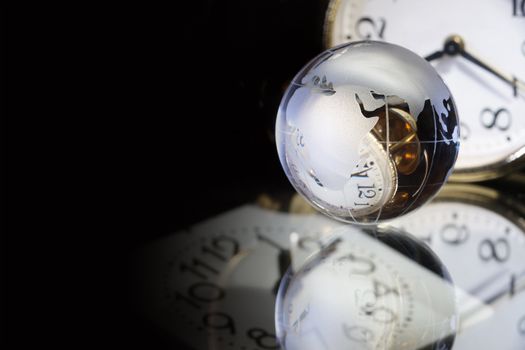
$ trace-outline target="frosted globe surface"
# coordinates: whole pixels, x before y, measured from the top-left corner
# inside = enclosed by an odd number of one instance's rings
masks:
[[[279,156],[285,172],[295,189],[320,211],[341,221],[359,223],[374,223],[399,216],[422,205],[435,195],[451,173],[459,148],[459,124],[453,99],[450,92],[433,67],[422,58],[408,50],[388,43],[367,41],[347,44],[325,51],[310,62],[295,76],[282,99],[276,122],[276,139]]]

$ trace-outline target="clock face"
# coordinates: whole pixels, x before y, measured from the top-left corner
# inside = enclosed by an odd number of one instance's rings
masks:
[[[176,234],[153,244],[146,250],[143,261],[146,265],[143,285],[145,297],[144,309],[150,319],[161,328],[193,349],[202,350],[252,350],[279,349],[275,333],[275,298],[281,278],[291,264],[301,266],[299,259],[306,259],[312,250],[316,249],[318,238],[339,224],[320,215],[292,215],[268,211],[252,206],[245,206],[193,227],[190,231]],[[290,249],[294,255],[290,263]],[[295,243],[291,245],[290,236]]]
[[[525,333],[522,328],[525,317],[525,233],[523,223],[519,223],[522,218],[515,221],[501,214],[510,212],[494,210],[496,204],[491,204],[492,209],[486,204],[450,199],[439,200],[435,201],[415,212],[395,220],[392,224],[414,234],[427,242],[432,249],[449,269],[452,279],[456,285],[479,300],[477,307],[473,307],[468,303],[460,301],[460,326],[454,349],[523,349],[525,345]]]
[[[525,0],[492,0],[488,1],[466,0],[441,0],[415,1],[409,0],[336,0],[331,3],[325,32],[328,46],[332,46],[346,42],[369,39],[388,41],[405,47],[424,57],[442,49],[447,38],[453,34],[461,35],[465,44],[465,49],[511,79],[516,79],[513,87],[485,69],[459,56],[444,56],[431,62],[447,84],[455,99],[461,123],[461,147],[455,167],[456,176],[469,172],[492,174],[510,161],[516,162],[516,158],[522,157],[525,144]]]

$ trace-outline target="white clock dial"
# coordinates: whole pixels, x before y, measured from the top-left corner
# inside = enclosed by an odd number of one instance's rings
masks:
[[[447,198],[439,198],[417,211],[392,222],[394,226],[400,227],[426,241],[448,268],[455,284],[478,299],[485,307],[482,313],[467,307],[462,309],[461,324],[454,349],[523,349],[525,345],[525,333],[521,329],[525,313],[525,228],[519,216],[511,220],[510,209],[502,207],[498,208],[490,198],[483,201],[459,199],[461,192],[460,187],[448,187]],[[451,194],[459,195],[456,199],[449,198]],[[475,188],[467,193],[474,193]]]
[[[414,1],[410,0],[334,0],[331,4],[325,29],[327,44],[331,46],[346,42],[369,39],[386,41],[401,45],[425,57],[443,48],[447,38],[455,34],[460,35],[465,43],[465,49],[515,82],[510,85],[480,66],[459,56],[445,56],[431,61],[450,89],[456,102],[461,123],[461,135],[462,141],[458,159],[455,166],[455,179],[479,179],[493,176],[497,172],[522,162],[525,157],[525,16],[523,12],[524,0],[492,0],[488,1],[466,0],[459,1],[445,0]]]

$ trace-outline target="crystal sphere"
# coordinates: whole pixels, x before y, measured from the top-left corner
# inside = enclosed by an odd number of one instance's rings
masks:
[[[276,330],[279,343],[284,350],[313,350],[426,349],[451,350],[453,345],[458,325],[458,310],[456,305],[455,288],[445,267],[433,252],[420,241],[393,229],[379,229],[369,232],[365,229],[349,225],[336,230],[320,251],[313,255],[294,274],[291,268],[282,279],[276,301]]]
[[[317,209],[329,216],[345,222],[362,223],[374,223],[399,216],[421,206],[436,194],[451,172],[459,150],[459,125],[454,102],[449,90],[433,67],[422,58],[402,47],[382,42],[365,41],[343,45],[327,50],[312,60],[296,75],[282,98],[276,121],[276,139],[279,158],[286,174],[294,187]]]

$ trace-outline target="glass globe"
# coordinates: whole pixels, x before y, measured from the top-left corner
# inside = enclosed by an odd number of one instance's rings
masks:
[[[455,290],[447,270],[434,253],[421,242],[412,237],[389,228],[368,232],[355,226],[347,226],[336,230],[330,240],[295,273],[290,269],[281,281],[276,303],[276,331],[281,347],[285,350],[341,350],[345,349],[360,350],[431,349],[448,350],[452,349],[458,324],[458,312],[456,307]]]
[[[368,41],[348,44],[327,50],[308,63],[295,77],[282,98],[276,122],[276,138],[279,157],[285,172],[294,187],[317,209],[329,216],[345,222],[362,223],[374,223],[396,217],[419,207],[436,194],[449,175],[455,162],[459,147],[459,125],[456,110],[451,93],[433,67],[422,58],[404,48],[388,43]]]

